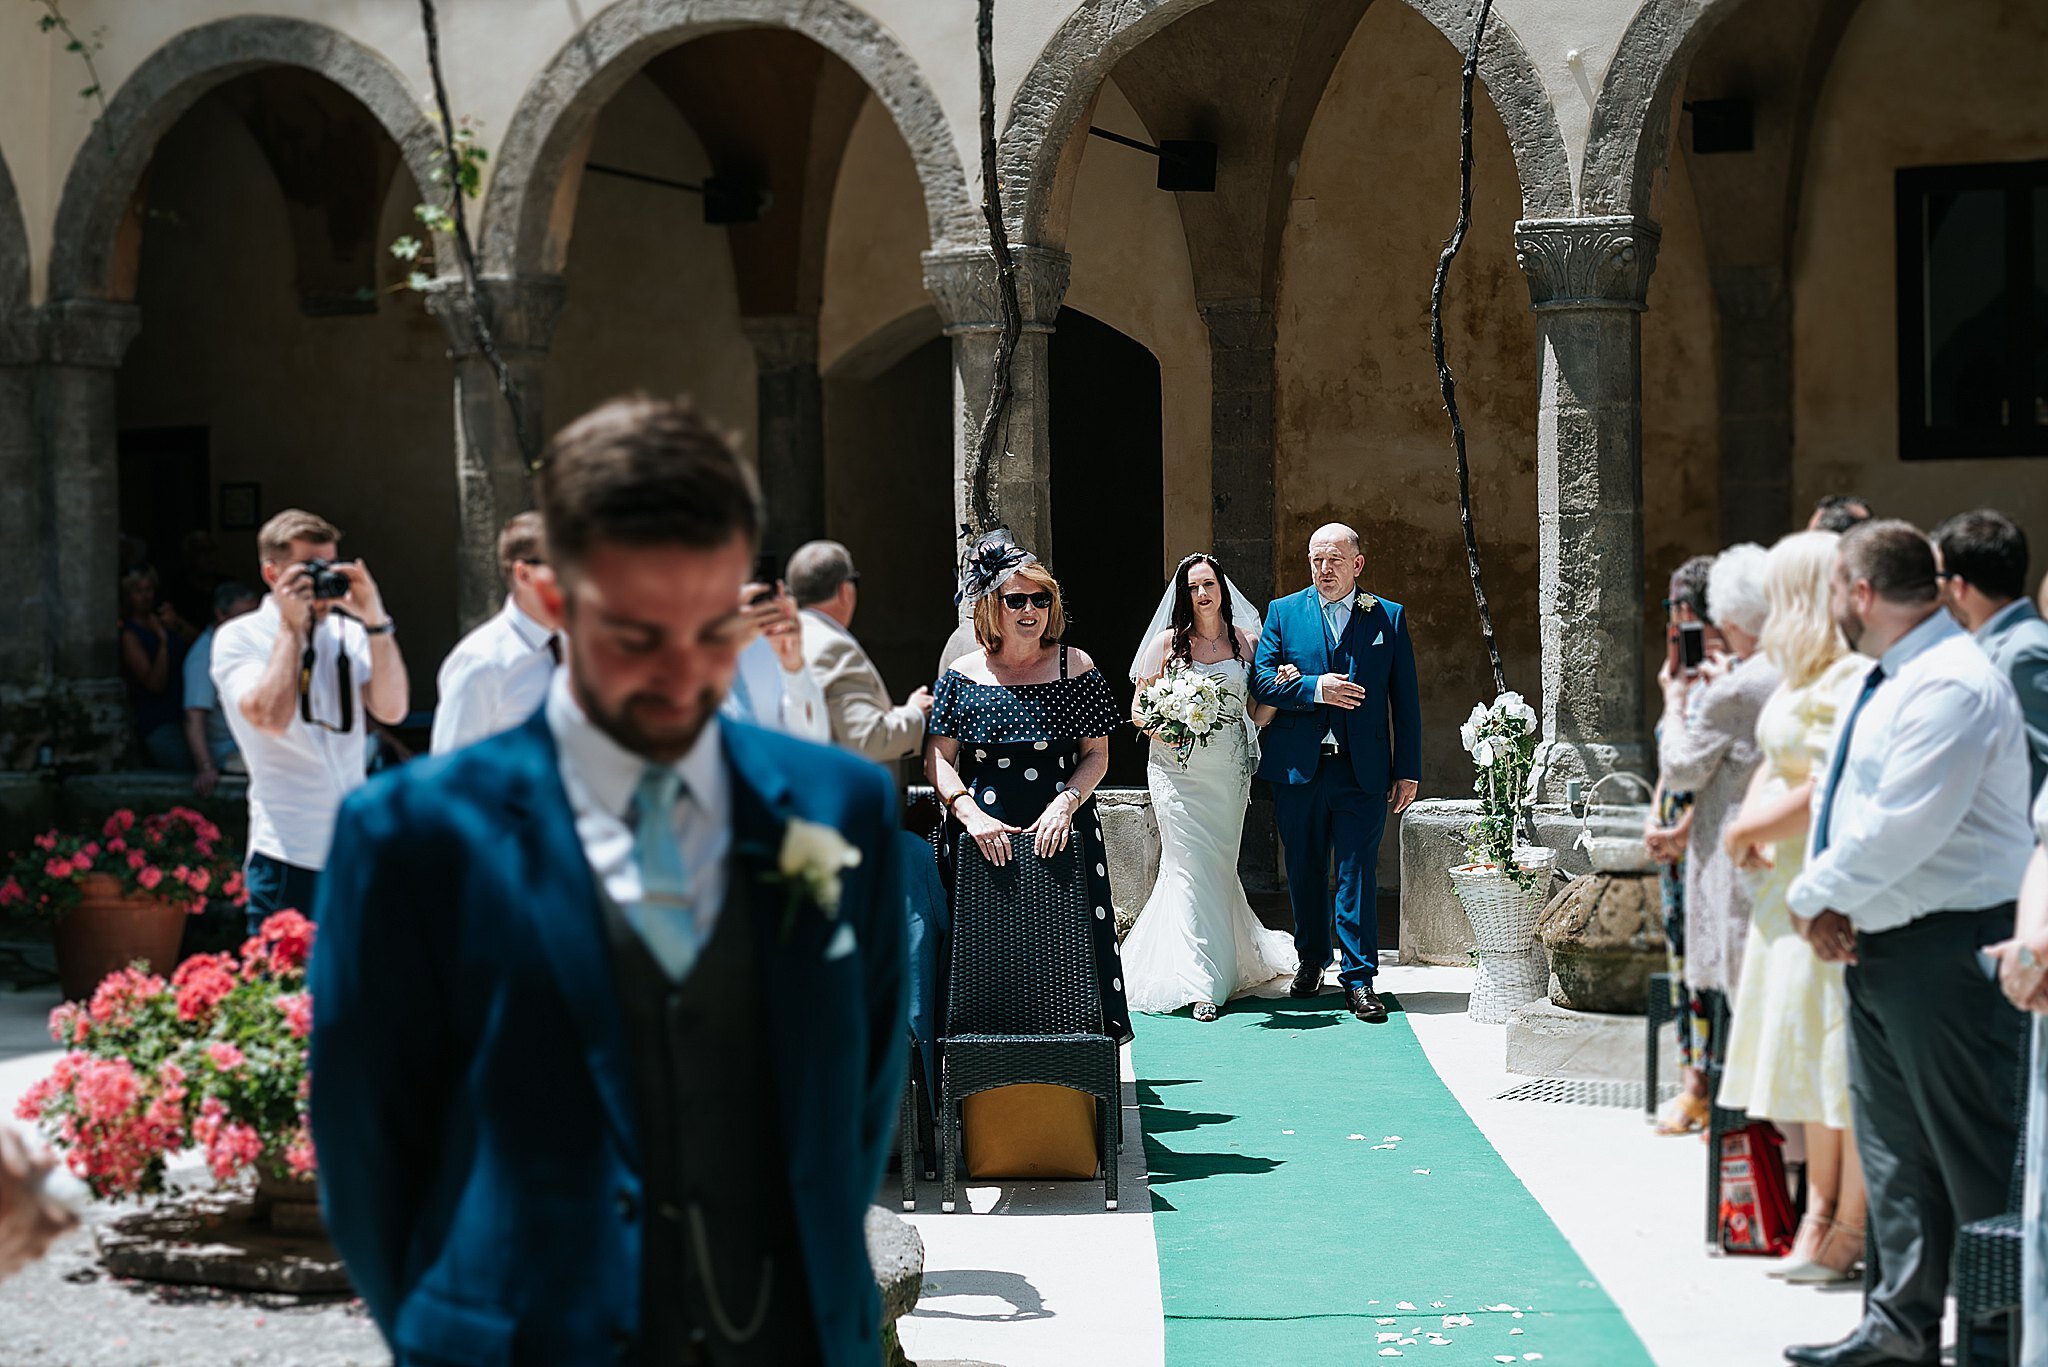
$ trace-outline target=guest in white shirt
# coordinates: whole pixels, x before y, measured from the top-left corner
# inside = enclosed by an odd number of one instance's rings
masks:
[[[252,934],[268,914],[288,908],[310,915],[342,799],[365,780],[370,719],[395,726],[409,711],[409,682],[394,630],[374,580],[361,560],[336,562],[341,532],[327,520],[293,508],[268,521],[257,537],[263,581],[271,589],[255,611],[218,627],[212,649],[212,680],[249,774],[248,924]],[[346,584],[340,597],[315,597],[315,560]]]
[[[188,650],[183,666],[184,735],[196,769],[192,790],[199,798],[211,798],[223,771],[242,772],[240,757],[210,674],[213,645],[218,626],[257,609],[259,596],[246,585],[225,581],[216,586],[211,599],[212,621]]]
[[[500,533],[497,555],[509,593],[502,611],[464,637],[442,663],[437,679],[438,700],[430,738],[431,753],[445,753],[509,729],[529,719],[540,708],[562,654],[560,623],[553,618],[537,586],[537,578],[546,572],[547,550],[541,514],[529,510],[510,519]]]
[[[782,584],[757,581],[746,584],[741,599],[748,623],[758,635],[741,653],[732,688],[719,711],[729,719],[765,727],[802,739],[829,744],[832,727],[822,688],[805,663],[798,608]]]
[[[1846,963],[1854,1133],[1869,1186],[1870,1225],[1879,1256],[1862,1323],[1839,1343],[1790,1346],[1787,1358],[1810,1367],[1937,1362],[1952,1246],[1959,1226],[2004,1210],[2017,1142],[2013,1104],[2023,1020],[1978,965],[1977,950],[2012,937],[2015,899],[2031,853],[2028,756],[2020,709],[2009,682],[1941,607],[1933,548],[1916,528],[1896,520],[1867,523],[1842,537],[1831,587],[1831,608],[1850,646],[1876,660],[1843,721],[1816,802],[1807,864],[1786,895],[1801,931],[1822,960]]]

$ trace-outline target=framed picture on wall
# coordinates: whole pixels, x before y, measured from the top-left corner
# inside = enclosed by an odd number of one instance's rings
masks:
[[[257,530],[261,521],[260,482],[225,482],[220,486],[218,527],[224,531]]]

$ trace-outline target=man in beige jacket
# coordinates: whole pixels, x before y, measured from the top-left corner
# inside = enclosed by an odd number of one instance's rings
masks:
[[[845,546],[833,541],[814,541],[801,546],[789,559],[785,579],[802,612],[803,651],[808,665],[823,690],[830,718],[832,742],[885,765],[919,754],[932,704],[930,689],[920,686],[903,704],[892,706],[884,681],[849,629],[858,603],[858,573]]]

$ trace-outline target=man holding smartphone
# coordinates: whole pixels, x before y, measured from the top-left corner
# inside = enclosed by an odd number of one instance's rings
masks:
[[[818,743],[830,743],[830,718],[822,687],[809,670],[803,654],[801,620],[794,600],[776,575],[772,562],[765,556],[756,565],[754,576],[741,590],[741,605],[757,637],[741,654],[732,689],[720,710],[724,716]]]
[[[257,609],[218,627],[210,666],[220,705],[249,773],[248,927],[252,935],[268,914],[294,908],[310,916],[341,801],[365,780],[371,720],[395,726],[409,709],[409,681],[392,620],[363,561],[337,562],[340,529],[312,513],[291,508],[270,519],[257,536],[263,581],[271,589]]]

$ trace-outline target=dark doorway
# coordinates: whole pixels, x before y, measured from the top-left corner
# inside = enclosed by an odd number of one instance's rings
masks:
[[[1062,308],[1050,344],[1052,568],[1060,580],[1069,622],[1068,639],[1093,655],[1127,713],[1133,689],[1126,673],[1164,584],[1163,447],[1160,368],[1156,359],[1142,344],[1082,312]],[[1144,746],[1127,726],[1112,739],[1108,784],[1141,788],[1146,782]]]
[[[204,427],[162,427],[120,431],[118,435],[119,531],[146,544],[148,561],[164,572],[178,564],[182,543],[189,532],[211,532],[211,489],[208,432]]]
[[[847,545],[862,576],[855,632],[898,703],[919,685],[935,686],[938,661],[954,625],[953,459],[951,346],[932,317],[928,330],[850,357],[825,379],[826,504],[828,536]]]

